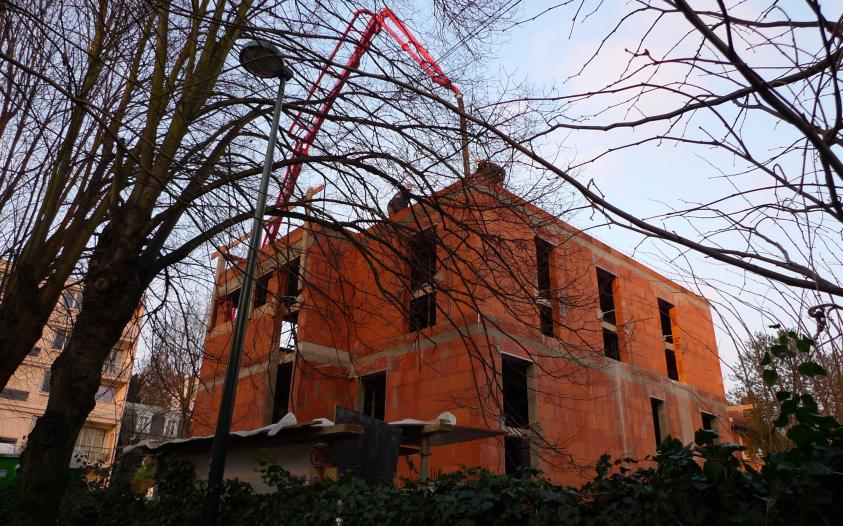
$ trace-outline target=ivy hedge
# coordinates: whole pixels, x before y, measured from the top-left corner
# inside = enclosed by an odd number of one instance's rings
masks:
[[[651,525],[818,525],[843,524],[843,427],[836,419],[822,415],[811,394],[780,391],[781,416],[772,431],[787,435],[794,447],[765,457],[763,468],[756,470],[741,460],[737,444],[711,444],[714,435],[698,430],[694,446],[667,438],[656,456],[639,463],[629,459],[600,458],[593,480],[578,488],[554,485],[535,473],[528,477],[514,478],[474,469],[445,475],[424,486],[409,481],[401,488],[390,485],[369,486],[353,478],[308,485],[269,462],[262,467],[262,478],[277,491],[258,495],[247,484],[227,480],[221,506],[219,523],[227,525],[447,525]],[[77,483],[65,494],[58,524],[63,526],[197,525],[204,491],[189,465],[167,462],[168,467],[153,474],[142,469],[128,470],[114,476],[108,488]],[[812,341],[788,332],[771,347],[763,365],[771,367],[765,378],[772,386],[775,370],[771,363],[788,353],[805,353],[805,366],[800,368],[800,375],[824,374],[822,368],[807,360]],[[132,491],[133,484],[152,475],[157,481],[158,496],[151,500]],[[11,495],[0,496],[0,517],[10,509]]]

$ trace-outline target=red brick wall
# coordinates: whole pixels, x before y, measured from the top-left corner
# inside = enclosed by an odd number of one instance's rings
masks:
[[[300,420],[332,416],[336,405],[356,407],[359,377],[377,371],[387,371],[386,420],[430,419],[447,410],[456,415],[459,426],[500,429],[500,352],[528,358],[536,367],[535,420],[540,437],[534,463],[555,480],[577,482],[585,469],[605,453],[642,458],[656,450],[649,398],[664,399],[671,434],[688,443],[701,423],[701,410],[725,420],[724,391],[708,302],[636,262],[503,192],[516,207],[501,207],[497,197],[471,192],[451,204],[447,220],[417,206],[399,213],[394,219],[423,227],[434,223],[441,239],[437,325],[410,335],[404,306],[410,297],[406,287],[407,263],[400,258],[402,243],[396,233],[384,231],[350,241],[335,233],[298,230],[279,242],[279,246],[306,246],[305,290],[298,331],[300,350],[294,373],[290,407]],[[272,368],[270,357],[282,313],[268,307],[252,314],[235,408],[234,429],[246,429],[267,424],[271,414]],[[201,379],[213,388],[200,393],[196,403],[193,434],[212,432],[230,336],[224,323],[216,325],[207,338]],[[562,313],[557,300],[552,302],[556,325],[553,337],[540,335],[534,307],[535,253],[533,238],[537,235],[555,245],[551,261],[551,281],[569,302]],[[503,470],[502,439],[494,438],[435,449],[430,466],[436,471],[476,464],[493,470]],[[621,361],[603,358],[602,323],[598,317],[596,266],[616,275],[616,304]],[[674,305],[674,335],[680,382],[668,380],[657,301],[659,297]],[[220,289],[238,278],[230,269],[217,277]],[[356,247],[366,244],[367,258]]]

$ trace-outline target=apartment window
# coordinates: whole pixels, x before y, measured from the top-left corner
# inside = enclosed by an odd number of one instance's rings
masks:
[[[253,308],[261,307],[267,303],[269,290],[270,280],[272,276],[271,272],[262,276],[256,281],[253,299]]]
[[[95,455],[102,452],[104,448],[105,438],[105,432],[104,430],[83,426],[77,438],[75,449],[88,453],[92,453]]]
[[[617,320],[615,307],[614,286],[616,276],[600,268],[597,268],[598,293],[599,299],[599,304],[602,320],[613,325],[617,325]]]
[[[674,337],[672,327],[672,310],[675,308],[671,304],[661,299],[658,299],[658,305],[661,330],[664,342],[674,344]]]
[[[415,332],[436,325],[436,292],[431,292],[427,294],[413,298],[410,302],[409,307],[410,332]]]
[[[138,416],[137,423],[137,427],[136,432],[141,433],[149,433],[151,428],[152,419],[153,418],[149,415]]]
[[[105,365],[104,372],[111,375],[118,375],[123,372],[124,366],[124,352],[117,348],[113,348],[108,357]]]
[[[46,393],[50,393],[51,383],[51,371],[47,370],[44,373],[42,380],[41,388],[41,392]]]
[[[164,435],[168,437],[175,437],[179,435],[178,426],[178,419],[170,418],[172,419],[166,419],[165,424]]]
[[[29,351],[28,356],[35,357],[39,356],[41,353],[41,348],[37,346],[35,346]]]
[[[289,299],[287,304],[292,304],[301,292],[300,283],[301,261],[300,257],[289,260],[283,267],[283,272],[285,283],[285,294]]]
[[[620,361],[620,351],[619,340],[617,332],[604,328],[602,329],[603,338],[604,355],[614,360]]]
[[[67,332],[63,330],[54,330],[54,336],[52,344],[52,348],[59,350],[63,349],[66,343],[67,339]]]
[[[95,399],[100,402],[113,403],[115,396],[115,390],[113,387],[105,386],[101,385],[98,389]]]
[[[671,349],[664,349],[665,356],[666,366],[668,378],[675,381],[679,381],[679,376],[677,364],[675,351]]]
[[[530,371],[531,362],[503,354],[501,356],[504,424],[509,427],[518,428],[528,428],[530,423],[529,408],[528,375]]]
[[[416,290],[424,286],[433,282],[436,272],[436,256],[437,236],[435,227],[432,227],[415,234],[410,240],[409,246],[410,274],[411,289]]]
[[[64,308],[68,310],[73,308],[75,302],[73,296],[74,296],[73,291],[67,290],[62,291],[62,303]]]
[[[651,398],[651,407],[656,447],[658,449],[666,435],[662,434],[667,432],[667,423],[665,405],[663,401],[655,398]]]
[[[10,400],[20,401],[24,401],[28,399],[29,392],[16,389],[6,388],[0,391],[0,398]]]
[[[62,294],[62,302],[65,309],[69,310],[73,309],[77,310],[81,308],[82,304],[83,294],[81,291],[65,290]]]
[[[550,298],[551,294],[551,279],[550,264],[551,254],[553,247],[550,243],[540,238],[535,238],[537,278],[537,286],[540,297],[545,298]]]
[[[530,468],[530,449],[529,440],[524,437],[513,435],[504,436],[505,472],[508,476],[519,477],[524,475],[524,470]]]
[[[361,380],[363,391],[363,413],[380,420],[384,420],[385,414],[386,372],[380,372],[365,376]]]
[[[289,401],[292,382],[293,362],[286,362],[278,365],[277,369],[276,382],[273,401],[273,422],[277,422],[287,414],[289,410]]]
[[[539,304],[539,317],[541,333],[546,336],[554,336],[553,311],[551,305]]]
[[[151,422],[150,434],[158,436],[162,436],[164,432],[165,422],[165,414],[160,412],[153,415]]]

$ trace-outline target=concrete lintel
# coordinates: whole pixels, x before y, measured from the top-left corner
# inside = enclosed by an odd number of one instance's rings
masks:
[[[264,371],[268,370],[269,366],[269,362],[268,360],[243,368],[241,368],[238,374],[239,379],[245,378]],[[223,385],[225,378],[224,376],[220,376],[202,383],[209,390],[218,385]]]
[[[325,346],[311,342],[304,341],[297,344],[298,352],[304,359],[328,365],[334,365],[346,369],[351,366],[352,362],[349,352],[331,347]]]

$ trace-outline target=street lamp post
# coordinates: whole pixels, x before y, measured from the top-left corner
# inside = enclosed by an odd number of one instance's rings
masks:
[[[248,244],[248,252],[232,335],[232,342],[213,443],[206,498],[203,507],[201,525],[215,525],[225,466],[227,449],[243,345],[259,252],[262,241],[262,225],[266,204],[268,187],[286,83],[293,77],[292,71],[284,64],[280,51],[271,43],[261,40],[253,40],[243,44],[239,54],[239,62],[249,73],[261,78],[279,78],[279,88],[275,102],[261,180],[253,218],[251,234]]]

